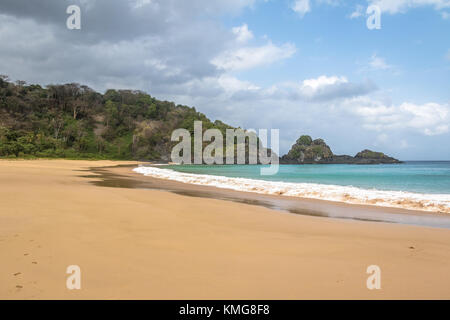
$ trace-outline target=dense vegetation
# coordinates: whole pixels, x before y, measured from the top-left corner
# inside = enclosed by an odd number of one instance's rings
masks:
[[[141,91],[121,90],[108,90],[104,95],[96,92],[88,87],[74,83],[61,85],[50,85],[45,88],[38,85],[27,85],[24,81],[10,82],[6,76],[0,76],[0,157],[41,157],[107,159],[126,159],[169,160],[171,149],[174,144],[170,140],[173,129],[184,128],[193,132],[195,120],[203,121],[203,129],[217,128],[224,133],[226,129],[231,127],[219,121],[211,122],[204,114],[197,112],[194,108],[158,100]]]
[[[288,163],[311,163],[323,161],[331,161],[333,157],[333,154],[329,146],[322,139],[318,139],[314,140],[308,135],[302,135],[296,142],[292,147],[288,154],[283,157],[284,161]]]

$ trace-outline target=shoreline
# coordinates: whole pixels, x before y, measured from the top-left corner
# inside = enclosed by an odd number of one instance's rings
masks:
[[[271,195],[221,188],[213,186],[194,184],[148,176],[132,171],[132,167],[109,168],[95,169],[99,179],[103,179],[103,182],[92,182],[100,186],[112,186],[130,188],[164,190],[183,195],[232,201],[240,203],[247,203],[259,205],[268,208],[296,214],[331,218],[355,220],[378,222],[397,223],[450,229],[450,215],[442,213],[365,204],[357,204],[319,199]],[[105,175],[105,170],[110,175]],[[129,180],[131,177],[134,181]]]
[[[249,178],[232,177],[203,173],[192,173],[174,170],[173,168],[162,168],[158,166],[141,165],[133,171],[150,177],[169,180],[197,185],[213,186],[222,189],[226,189],[244,192],[273,195],[284,197],[310,199],[325,200],[340,203],[346,203],[389,208],[398,208],[410,210],[435,213],[450,214],[450,194],[430,194],[407,191],[394,191],[364,188],[349,186],[314,183],[298,183]]]
[[[450,232],[446,229],[358,221],[289,214],[266,208],[248,201],[243,203],[183,195],[154,189],[126,188],[121,183],[142,184],[147,177],[136,178],[127,169],[116,165],[136,165],[135,162],[34,160],[30,161],[0,161],[0,199],[2,203],[0,231],[0,298],[5,299],[450,299],[450,293]],[[82,289],[70,291],[65,288],[68,265],[79,265],[82,271]],[[382,271],[382,290],[367,290],[367,266],[379,265]],[[102,182],[95,170],[104,170],[105,175],[112,175],[101,187],[94,184]],[[152,180],[154,186],[163,189],[169,186],[164,181]],[[319,201],[304,201],[314,207],[319,206]],[[195,194],[199,189],[184,185]]]

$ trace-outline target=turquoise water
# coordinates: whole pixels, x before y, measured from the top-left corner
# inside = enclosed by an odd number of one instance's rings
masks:
[[[260,176],[260,166],[254,165],[234,165],[228,166],[222,165],[206,166],[208,165],[196,166],[192,165],[172,166],[164,167],[180,172],[252,179],[296,183],[313,183],[330,185],[351,186],[366,189],[373,189],[391,191],[403,191],[430,194],[450,194],[450,162],[443,161],[439,162],[407,162],[403,164],[369,165],[281,165],[278,174],[271,176]]]

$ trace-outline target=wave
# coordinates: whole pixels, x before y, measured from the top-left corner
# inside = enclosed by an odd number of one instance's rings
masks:
[[[388,191],[373,189],[364,189],[351,186],[346,186],[330,185],[310,183],[293,183],[229,177],[199,174],[183,173],[168,169],[141,166],[132,171],[151,177],[198,185],[211,186],[219,188],[263,194],[316,199],[357,204],[381,206],[433,212],[450,213],[450,195],[446,194],[426,194],[398,191]]]

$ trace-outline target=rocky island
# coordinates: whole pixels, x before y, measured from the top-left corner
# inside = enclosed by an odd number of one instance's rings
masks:
[[[280,163],[283,164],[390,164],[401,163],[401,161],[386,155],[380,152],[375,152],[367,149],[360,152],[354,156],[344,155],[334,155],[330,147],[325,142],[323,139],[319,139],[313,140],[309,135],[302,135],[292,147],[288,154],[280,158]]]

